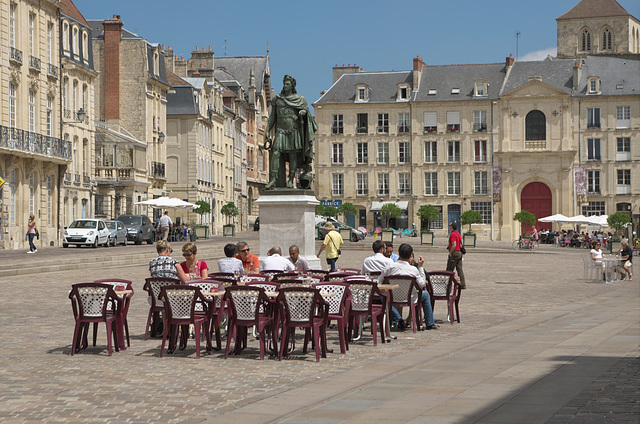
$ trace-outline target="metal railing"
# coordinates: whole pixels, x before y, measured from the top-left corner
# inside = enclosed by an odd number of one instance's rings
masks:
[[[23,54],[22,51],[17,49],[13,47],[11,47],[10,54],[10,60],[17,62],[17,63],[22,64],[23,62],[23,57],[22,59]]]
[[[58,78],[58,67],[50,63],[48,65],[48,75],[55,78]]]
[[[72,155],[71,142],[56,138],[14,128],[5,127],[0,125],[0,148],[11,148],[26,152],[35,153],[67,160],[71,160]]]
[[[165,178],[165,165],[164,163],[154,162],[156,161],[152,162],[152,173],[153,177],[160,178]]]
[[[41,60],[38,58],[31,55],[29,56],[30,60],[29,65],[30,69],[33,69],[39,71],[41,70]]]

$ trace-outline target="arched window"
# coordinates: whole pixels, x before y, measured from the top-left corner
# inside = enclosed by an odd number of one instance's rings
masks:
[[[538,110],[533,110],[527,114],[525,123],[526,127],[526,140],[529,141],[542,140],[546,140],[546,119],[545,114]]]
[[[602,47],[601,45],[602,50],[612,50],[612,33],[609,29],[605,29],[602,34]]]
[[[591,34],[588,30],[584,30],[582,34],[582,38],[581,49],[583,51],[591,51]]]

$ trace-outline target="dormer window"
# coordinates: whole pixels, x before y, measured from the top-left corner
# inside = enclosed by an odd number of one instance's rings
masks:
[[[360,84],[356,86],[356,102],[368,102],[369,100],[369,93],[368,86],[367,86],[363,84]]]
[[[398,87],[397,96],[397,101],[408,101],[409,99],[410,94],[410,89],[408,84],[400,84],[396,87]]]
[[[451,89],[451,93],[452,95],[456,95],[460,94],[460,88],[453,88]]]
[[[429,96],[433,96],[437,94],[437,89],[428,89],[428,94]]]
[[[600,81],[598,77],[589,77],[588,80],[588,93],[591,94],[600,94]]]
[[[486,82],[482,81],[476,81],[474,85],[474,96],[479,97],[485,97],[488,95],[487,84]]]

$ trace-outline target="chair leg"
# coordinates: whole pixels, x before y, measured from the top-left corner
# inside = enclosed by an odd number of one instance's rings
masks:
[[[455,302],[455,308],[457,320],[458,323],[460,323],[460,316],[458,306],[459,300],[458,298]]]
[[[126,338],[127,343],[127,347],[130,347],[130,339],[128,326],[128,322],[125,317],[124,323],[124,327]]]
[[[165,346],[169,330],[169,325],[166,325],[163,330],[163,336],[161,348],[160,357],[163,357]],[[171,345],[171,338],[170,340],[170,347]]]
[[[97,338],[98,323],[96,322],[94,323],[93,324],[93,346],[96,346]]]
[[[345,328],[341,320],[337,320],[338,327],[338,331],[340,344],[340,348],[341,354],[345,354],[346,352]]]
[[[145,340],[149,339],[148,338],[149,329],[151,322],[152,314],[153,314],[151,310],[150,309],[147,322],[145,330]]]
[[[287,328],[284,324],[282,327],[281,336],[281,345],[279,353],[279,360],[283,360],[282,359],[284,355],[284,351],[288,343],[288,333]]]
[[[200,333],[202,325],[195,325],[195,322],[194,324],[194,328],[196,347],[196,358],[199,359],[200,357],[200,344],[201,340],[200,339],[201,333]]]
[[[108,355],[112,357],[112,340],[111,342],[112,336],[112,326],[113,322],[106,321],[105,324],[106,324],[107,338],[107,343],[108,341],[107,347]],[[96,329],[97,323],[94,323],[94,347],[95,345],[95,339]]]
[[[79,336],[81,332],[81,325],[82,325],[80,321],[76,321],[73,338],[72,344],[71,355],[72,357],[74,355],[76,351],[79,351]]]

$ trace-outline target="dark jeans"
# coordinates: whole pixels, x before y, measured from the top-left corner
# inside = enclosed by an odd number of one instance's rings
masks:
[[[330,258],[332,259],[327,258],[326,261],[330,268],[329,271],[331,272],[335,272],[336,268],[335,265],[338,259],[338,257],[334,258]]]
[[[462,267],[462,258],[463,256],[460,250],[455,250],[449,257],[447,262],[447,266],[446,271],[453,271],[454,269],[457,271],[461,286],[465,288],[466,286],[464,274]]]
[[[29,233],[28,236],[29,241],[30,251],[34,251],[37,250],[37,249],[33,241],[35,237],[35,233]]]

